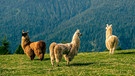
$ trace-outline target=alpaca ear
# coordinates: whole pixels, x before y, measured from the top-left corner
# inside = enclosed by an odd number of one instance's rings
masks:
[[[112,23],[110,26],[112,27]]]
[[[107,27],[110,25],[106,24]]]
[[[24,30],[22,30],[22,33],[24,33]]]
[[[75,30],[79,32],[79,29]]]

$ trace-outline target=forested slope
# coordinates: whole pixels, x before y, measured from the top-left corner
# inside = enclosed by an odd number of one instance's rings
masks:
[[[81,38],[81,44],[80,51],[101,51],[105,50],[105,44],[104,46],[105,36],[105,27],[107,23],[109,24],[113,24],[113,34],[118,35],[120,44],[119,45],[122,49],[126,49],[135,48],[135,33],[134,35],[135,29],[135,4],[134,6],[135,1],[133,0],[127,1],[129,0],[76,0],[32,0],[34,1],[26,0],[12,0],[4,1],[6,0],[1,0],[0,3],[0,20],[0,40],[5,34],[10,42],[11,51],[14,52],[14,51],[20,43],[21,41],[21,32],[22,30],[29,31],[29,34],[32,41],[43,40],[47,43],[47,49],[50,44],[50,43],[54,41],[59,42],[70,42],[72,38],[72,36],[76,29],[80,29],[83,35]]]

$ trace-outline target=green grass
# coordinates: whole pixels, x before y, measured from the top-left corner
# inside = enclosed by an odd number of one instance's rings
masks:
[[[60,66],[59,67],[50,65],[50,61],[49,54],[47,54],[45,55],[45,59],[42,61],[38,60],[37,56],[33,61],[32,61],[28,59],[26,55],[16,55],[18,54],[10,55],[0,55],[0,75],[5,76],[19,75],[34,76],[86,76],[91,75],[95,76],[100,75],[105,76],[112,75],[110,76],[121,75],[127,75],[125,76],[135,75],[135,50],[124,50],[120,51],[116,51],[114,55],[109,55],[109,53],[107,52],[94,52],[84,53],[80,53],[71,61],[70,66],[66,66],[66,63],[64,59],[60,62]]]

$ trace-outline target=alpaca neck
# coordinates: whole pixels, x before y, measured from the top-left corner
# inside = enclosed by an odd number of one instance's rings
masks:
[[[23,39],[23,37],[21,42],[22,48],[24,48],[32,42],[28,39]]]
[[[106,39],[110,37],[112,35],[112,31],[108,30],[110,31],[106,31]]]
[[[72,38],[71,45],[72,43],[72,48],[69,54],[70,56],[74,56],[72,57],[71,58],[73,58],[76,54],[77,56],[78,51],[80,47],[80,39],[78,35],[78,34],[75,33]],[[71,60],[72,60],[73,59],[71,59]]]
[[[73,45],[72,48],[74,48],[74,51],[71,52],[75,55],[77,55],[78,49],[79,51],[80,44],[80,40],[78,36],[73,36],[71,44]]]
[[[79,37],[73,36],[71,44],[72,42],[73,45],[77,45],[77,47],[80,43],[80,41]]]

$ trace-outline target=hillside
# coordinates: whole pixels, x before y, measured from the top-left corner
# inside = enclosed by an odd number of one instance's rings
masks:
[[[134,66],[135,60],[135,50],[123,50],[121,51],[115,51],[115,54],[113,55],[109,55],[108,52],[98,52],[80,53],[71,61],[70,66],[66,66],[66,63],[64,59],[60,62],[60,66],[59,67],[55,65],[53,66],[51,65],[50,60],[49,54],[47,54],[45,55],[45,59],[42,61],[38,60],[37,56],[33,61],[32,61],[28,59],[26,55],[12,54],[14,55],[0,55],[0,75],[3,76],[16,75],[14,76],[19,75],[36,76],[88,76],[86,75],[95,76],[131,76],[135,75],[135,64]]]
[[[31,41],[42,40],[44,40],[47,44],[47,48],[49,47],[50,43],[54,41],[59,43],[64,41],[65,42],[70,42],[73,34],[74,33],[76,29],[80,29],[83,35],[81,38],[81,46],[80,51],[101,51],[105,50],[105,44],[104,46],[105,36],[105,27],[107,23],[109,24],[113,24],[113,34],[117,35],[119,38],[120,43],[119,46],[123,49],[135,48],[135,33],[134,35],[135,29],[135,9],[134,0],[126,1],[128,0],[112,0],[114,1],[108,0],[78,0],[48,0],[35,0],[31,1],[27,0],[14,0],[10,1],[1,0],[0,3],[0,20],[1,18],[0,23],[1,24],[0,31],[0,40],[5,35],[8,39],[10,43],[11,50],[12,54],[14,51],[20,43],[21,41],[21,32],[22,30],[29,31],[29,36],[30,34]]]

